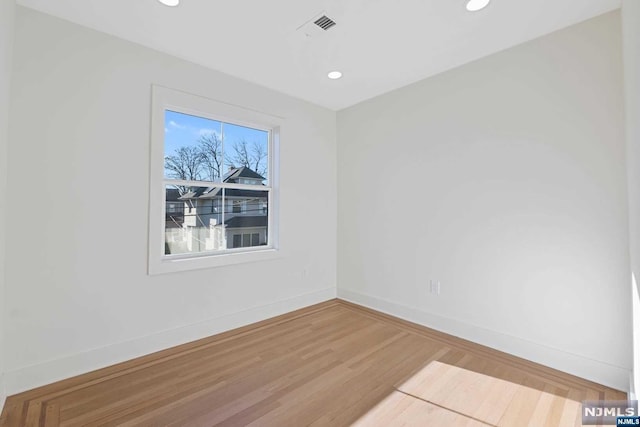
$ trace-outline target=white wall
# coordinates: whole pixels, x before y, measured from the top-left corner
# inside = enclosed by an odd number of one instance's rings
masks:
[[[620,15],[613,12],[365,102],[338,113],[338,257],[339,296],[625,390],[631,366],[628,248]],[[438,296],[429,293],[429,279],[442,281],[442,293]]]
[[[636,280],[640,280],[640,124],[638,120],[640,116],[640,2],[636,0],[623,0],[622,8],[623,39],[625,90],[628,187],[631,261],[631,268]],[[638,283],[632,283],[632,286],[636,286],[636,292],[632,297],[634,312],[633,325],[635,325],[634,332],[634,379],[636,395],[640,386],[640,303],[637,290]]]
[[[5,394],[4,383],[4,360],[5,348],[4,341],[5,289],[5,221],[7,205],[6,183],[7,179],[7,166],[9,97],[10,89],[13,36],[15,13],[15,0],[0,0],[0,411],[4,403]]]
[[[9,199],[18,209],[8,212],[5,316],[6,381],[9,394],[271,316],[333,297],[336,283],[335,249],[338,245],[340,293],[343,297],[623,389],[631,366],[630,315],[628,304],[628,240],[624,153],[620,16],[614,12],[366,102],[339,113],[337,154],[335,113],[214,71],[26,9],[18,8],[12,94],[7,195],[0,185],[0,204]],[[146,274],[150,86],[152,82],[288,118],[282,145],[281,258],[275,261],[151,277]],[[0,28],[11,36],[12,14],[0,9]],[[442,281],[442,295],[429,295],[429,279]],[[7,127],[2,106],[6,91],[0,98],[0,131]],[[3,63],[10,57],[10,44],[0,46]],[[340,221],[335,223],[337,177]],[[7,85],[9,72],[3,67],[0,82]]]
[[[8,212],[7,295],[7,389],[11,393],[197,338],[335,297],[336,275],[336,113],[275,92],[73,24],[19,7],[17,13],[10,130],[8,199],[20,209]],[[277,260],[176,274],[146,275],[150,107],[151,83],[193,93],[286,118],[281,137],[281,198],[280,241],[283,256]]]

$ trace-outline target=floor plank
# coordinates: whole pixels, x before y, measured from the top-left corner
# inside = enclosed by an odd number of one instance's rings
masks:
[[[580,401],[593,398],[626,399],[626,394],[567,374],[340,300],[334,300],[259,323],[153,354],[9,397],[0,420],[0,427],[27,426],[137,426],[141,425],[182,426],[349,426],[427,425],[432,426],[580,426]]]

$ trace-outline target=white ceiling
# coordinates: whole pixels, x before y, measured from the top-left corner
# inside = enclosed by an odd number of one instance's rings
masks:
[[[183,0],[178,8],[169,8],[153,0],[17,0],[19,4],[156,49],[332,109],[338,110],[435,74],[620,7],[621,0],[495,0],[483,11],[472,13],[466,12],[464,0]],[[295,29],[324,10],[338,25],[318,36],[309,38]],[[335,69],[342,71],[345,77],[336,81],[327,80],[326,73]]]

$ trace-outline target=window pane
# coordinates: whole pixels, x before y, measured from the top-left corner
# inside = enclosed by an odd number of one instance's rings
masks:
[[[223,220],[223,192],[220,188],[212,187],[196,187],[166,186],[165,195],[165,202],[167,206],[173,204],[174,208],[173,213],[166,208],[165,223],[165,255],[196,253],[221,250],[226,248]]]
[[[188,187],[168,185],[165,188],[165,255],[191,254],[243,247],[254,247],[268,244],[268,207],[269,191],[261,191],[238,189],[222,189],[218,187]],[[242,207],[241,211],[236,210],[237,205]]]
[[[238,247],[252,247],[266,245],[268,244],[268,206],[269,192],[265,191],[230,189],[225,189],[225,205],[224,224],[229,248]],[[236,208],[239,204],[242,208],[239,212]],[[241,240],[236,241],[234,236],[239,236]]]
[[[222,136],[222,126],[221,122],[172,111],[165,110],[165,140],[164,147],[165,169],[165,178],[169,179],[192,180],[220,181],[224,171]]]
[[[226,123],[223,125],[225,148],[225,164],[228,168],[228,172],[225,176],[227,181],[245,184],[259,185],[268,183],[269,173],[268,167],[269,145],[269,132]],[[243,173],[232,176],[231,171],[247,168]]]

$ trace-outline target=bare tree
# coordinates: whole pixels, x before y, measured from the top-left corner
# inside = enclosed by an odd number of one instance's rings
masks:
[[[267,159],[267,149],[257,142],[253,142],[251,145],[244,139],[243,139],[233,145],[233,153],[230,157],[230,161],[227,161],[227,165],[231,167],[241,167],[243,166],[253,170],[257,173],[263,176],[267,173],[266,159]]]
[[[236,167],[250,167],[250,161],[248,144],[246,140],[242,139],[241,141],[235,143],[233,147],[233,153],[230,153],[228,162],[229,166]]]
[[[202,166],[206,175],[205,179],[212,181],[220,178],[223,172],[222,147],[222,143],[216,134],[212,132],[208,134],[202,135],[198,141],[202,157]]]
[[[223,159],[223,145],[218,135],[212,132],[201,136],[198,140],[198,145],[180,147],[171,155],[165,156],[165,171],[166,177],[172,179],[196,181],[214,181],[221,178],[224,172],[224,164],[230,167],[246,167],[263,176],[267,175],[267,162],[268,154],[266,146],[254,141],[250,143],[243,139],[233,144]],[[185,187],[179,187],[181,194],[185,194],[189,189]]]
[[[202,167],[202,151],[197,147],[181,147],[176,150],[174,155],[166,156],[165,159],[165,170],[169,178],[183,180],[200,180]],[[177,187],[181,194],[184,194],[188,191],[187,187],[180,186]]]
[[[266,176],[267,171],[267,167],[266,162],[268,154],[267,148],[263,145],[259,143],[254,141],[251,149],[253,165],[252,169],[262,176]]]

